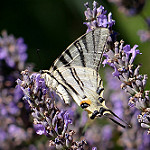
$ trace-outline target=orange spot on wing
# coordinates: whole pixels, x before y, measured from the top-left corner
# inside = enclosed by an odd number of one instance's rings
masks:
[[[80,102],[80,105],[84,103],[86,103],[90,105],[91,104],[91,100],[87,99],[89,100],[84,100]]]

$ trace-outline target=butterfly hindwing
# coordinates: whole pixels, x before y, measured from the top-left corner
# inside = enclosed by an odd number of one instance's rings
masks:
[[[59,67],[54,73],[54,74],[57,79],[59,83],[59,86],[56,87],[56,91],[59,91],[59,93],[63,94],[61,95],[67,104],[68,102],[69,104],[70,97],[68,101],[67,96],[64,91],[65,90],[67,91],[72,98],[73,99],[77,102],[78,105],[80,105],[80,102],[84,99],[88,97],[88,98],[92,96],[92,95],[95,96],[98,85],[99,87],[98,83],[99,83],[101,79],[99,75],[97,77],[97,72],[93,69],[84,67],[76,66],[75,68],[73,67],[67,68],[63,67]],[[61,76],[60,74],[61,71]]]

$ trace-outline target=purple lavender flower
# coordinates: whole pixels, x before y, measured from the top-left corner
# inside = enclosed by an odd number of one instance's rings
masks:
[[[142,54],[137,49],[138,45],[136,45],[132,48],[128,45],[123,46],[124,42],[125,41],[121,41],[119,46],[119,42],[115,42],[114,47],[115,48],[111,49],[107,52],[105,54],[106,59],[103,62],[104,66],[107,64],[113,68],[114,69],[113,76],[117,77],[121,82],[122,82],[121,87],[124,91],[130,95],[129,102],[128,101],[129,106],[135,106],[136,108],[141,110],[142,114],[144,113],[147,119],[149,116],[150,111],[145,108],[149,107],[149,94],[146,95],[145,87],[147,78],[147,75],[140,75],[139,72],[139,68],[142,66],[140,65],[136,66],[138,67],[134,67],[133,63],[135,58],[137,54]],[[149,128],[149,124],[150,122],[144,122],[144,118],[141,122],[147,125],[147,128]]]
[[[60,110],[57,108],[55,98],[58,99],[58,97],[55,93],[55,92],[50,89],[46,87],[45,81],[39,73],[34,73],[30,75],[29,74],[28,70],[24,70],[26,71],[22,71],[23,80],[18,79],[17,82],[20,87],[24,93],[24,100],[26,100],[29,104],[32,111],[32,115],[34,119],[35,129],[37,134],[41,135],[43,134],[47,136],[49,138],[50,142],[50,148],[54,147],[57,149],[61,149],[63,148],[68,149],[72,149],[83,148],[86,144],[85,140],[80,141],[82,142],[74,141],[73,140],[74,131],[70,130],[69,132],[68,129],[69,125],[72,124],[72,120],[70,118],[69,114],[70,113],[65,110]]]
[[[26,53],[27,47],[24,43],[24,42],[23,38],[21,38],[15,39],[13,35],[10,35],[8,36],[6,31],[3,31],[2,33],[2,37],[0,37],[0,60],[4,60],[5,62],[8,66],[9,67],[13,68],[17,67],[20,71],[24,69],[25,62],[27,58],[27,54]]]
[[[150,17],[145,18],[146,17],[141,16],[144,18],[146,25],[147,23],[147,30],[139,30],[137,34],[139,35],[141,42],[146,42],[150,41]]]
[[[40,124],[36,124],[35,123],[34,128],[37,134],[42,135],[42,134],[46,135],[46,131],[44,125]]]
[[[123,12],[124,14],[128,16],[132,16],[137,14],[141,12],[142,11],[145,4],[145,0],[135,0],[137,1],[133,0],[109,0],[109,2],[113,3],[118,6],[119,11]]]
[[[0,142],[0,149],[17,149],[17,147],[23,148],[24,147],[25,148],[24,144],[28,147],[29,140],[33,138],[34,140],[33,134],[33,130],[31,122],[29,118],[28,112],[29,111],[25,109],[25,103],[22,101],[23,93],[19,86],[16,86],[16,79],[20,77],[20,72],[25,66],[25,62],[27,58],[27,56],[26,51],[27,47],[22,38],[20,38],[16,39],[13,35],[8,35],[7,35],[6,31],[2,32],[2,37],[0,37],[0,121],[0,135],[1,133]]]
[[[108,84],[105,89],[106,95],[105,93],[105,98],[109,100],[109,106],[111,103],[112,109],[115,113],[115,109],[117,115],[118,113],[119,117],[123,118],[132,124],[132,128],[130,129],[115,128],[115,133],[121,134],[121,135],[116,143],[118,143],[121,147],[125,147],[123,148],[128,150],[133,149],[141,149],[139,148],[145,149],[149,149],[148,146],[150,143],[150,139],[149,135],[146,135],[146,131],[142,128],[139,125],[137,121],[138,121],[136,117],[139,116],[140,112],[141,111],[137,110],[134,106],[131,110],[127,105],[126,100],[127,100],[129,96],[120,89],[118,85],[117,87],[119,88],[112,88],[113,84],[115,85],[118,83],[119,86],[121,83],[120,81],[112,77],[112,71],[107,69],[106,72],[106,79],[108,83]],[[112,79],[110,78],[113,78],[110,84],[109,81]],[[114,135],[114,134],[111,134],[113,139]],[[143,138],[145,138],[145,143],[143,139]],[[105,137],[104,135],[108,135],[106,134],[103,135],[103,137]],[[121,112],[118,111],[122,110],[121,111]],[[103,128],[102,132],[104,130]],[[138,118],[141,119],[143,118]],[[145,117],[146,119],[146,116]],[[107,133],[107,130],[106,131]]]
[[[140,38],[141,43],[142,42],[145,42],[150,41],[150,31],[148,30],[140,30],[139,29],[138,34]]]
[[[5,141],[7,137],[7,133],[2,129],[0,127],[0,143],[4,142]]]
[[[111,28],[115,23],[116,22],[112,19],[112,15],[110,12],[107,17],[106,15],[107,11],[105,11],[103,6],[101,4],[101,6],[97,8],[97,4],[98,4],[95,0],[93,3],[93,10],[90,9],[88,2],[84,4],[86,5],[84,6],[88,9],[85,12],[86,20],[89,22],[84,22],[84,24],[86,24],[88,28],[87,31],[88,32],[98,27]]]

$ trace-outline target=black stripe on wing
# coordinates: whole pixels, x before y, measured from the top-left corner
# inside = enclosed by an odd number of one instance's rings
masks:
[[[44,72],[46,71],[40,73],[42,74],[46,73],[47,74],[52,78],[59,84],[63,87],[63,88],[68,94],[68,95],[72,97],[71,93],[69,92],[65,86],[61,83],[48,71]]]
[[[66,81],[61,72],[57,69],[56,70],[57,72],[61,78],[64,83],[65,85],[66,83],[66,87],[67,86],[77,95],[79,95],[77,91],[71,86],[73,85],[71,85]]]
[[[59,59],[59,61],[60,61],[66,66],[70,66],[69,62],[64,58],[64,55],[61,55]]]
[[[69,49],[66,49],[65,52],[70,58],[72,61],[73,59],[73,58],[71,54]]]
[[[81,39],[83,44],[84,44],[84,46],[88,54],[88,50],[86,37]]]
[[[83,52],[82,48],[79,42],[80,41],[76,41],[74,44],[74,45],[77,49],[79,53],[80,59],[83,67],[86,67],[86,64]]]
[[[94,32],[95,30],[92,31],[92,35],[93,45],[94,53],[96,53],[95,48],[95,37]]]

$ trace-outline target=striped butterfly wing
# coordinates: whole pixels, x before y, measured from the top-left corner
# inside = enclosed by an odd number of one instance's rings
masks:
[[[97,100],[94,97],[96,93],[97,88],[99,87],[101,83],[101,79],[98,72],[99,70],[102,59],[103,52],[106,44],[107,39],[109,35],[109,30],[106,28],[98,28],[84,35],[79,38],[68,47],[54,63],[51,67],[49,72],[50,78],[46,78],[49,82],[49,86],[50,86],[62,97],[65,102],[66,103],[70,103],[71,98],[75,100],[78,105],[80,105],[82,101],[88,97],[88,99],[90,99]],[[97,106],[92,106],[95,107]]]
[[[106,39],[107,39],[109,34],[109,30],[106,28],[98,28],[94,30],[93,30],[90,32],[81,36],[75,41],[61,54],[59,58],[55,60],[55,61],[50,69],[50,72],[52,72],[56,70],[57,68],[61,67],[78,66],[91,68],[97,71],[98,71],[100,64],[101,59],[105,44],[106,44]]]

